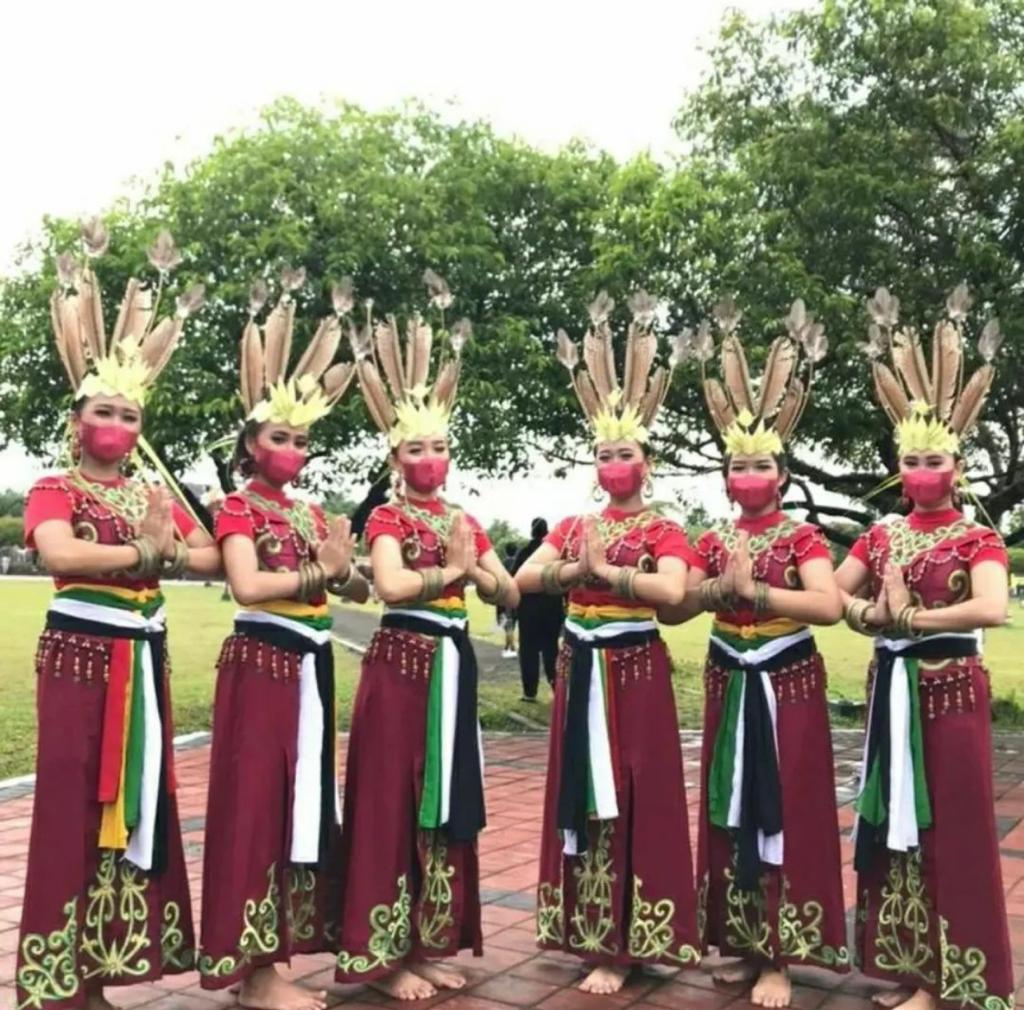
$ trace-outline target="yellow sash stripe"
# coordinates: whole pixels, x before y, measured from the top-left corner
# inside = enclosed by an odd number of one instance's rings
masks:
[[[647,607],[630,608],[614,605],[584,605],[573,603],[568,606],[568,616],[586,620],[600,619],[615,620],[648,620],[655,618],[655,609]]]
[[[98,844],[100,848],[122,850],[126,848],[128,843],[128,834],[125,822],[125,798],[126,758],[130,729],[130,721],[135,677],[134,676],[135,660],[133,655],[130,660],[131,665],[125,693],[124,726],[118,794],[114,803],[103,803],[102,808],[100,831]]]
[[[328,616],[329,611],[327,604],[313,605],[293,600],[276,600],[254,605],[250,605],[242,608],[251,611],[260,611],[292,618],[318,618]]]
[[[746,639],[759,638],[772,638],[785,636],[802,630],[806,625],[788,618],[782,617],[759,623],[740,625],[715,619],[712,630],[717,630],[727,634]]]
[[[128,601],[139,604],[147,604],[157,597],[160,593],[159,589],[148,588],[137,590],[112,585],[82,582],[64,584],[59,591],[77,590],[93,592],[101,592]]]

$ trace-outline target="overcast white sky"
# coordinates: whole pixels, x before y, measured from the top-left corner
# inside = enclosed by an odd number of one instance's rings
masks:
[[[148,177],[166,161],[182,164],[203,151],[216,134],[251,122],[257,108],[286,93],[310,102],[338,96],[376,110],[413,97],[435,104],[454,102],[467,116],[488,118],[498,129],[550,149],[581,136],[623,158],[647,149],[659,156],[674,149],[670,122],[686,91],[697,83],[706,64],[702,51],[726,10],[734,6],[758,17],[805,4],[806,0],[705,0],[698,2],[566,0],[436,0],[432,3],[343,3],[187,0],[162,5],[114,0],[61,2],[8,5],[0,53],[0,136],[4,152],[0,207],[0,271],[10,267],[18,243],[31,234],[44,214],[82,215],[102,210],[133,177]],[[523,525],[541,500],[552,517],[585,506],[592,473],[580,473],[562,483],[538,477],[495,486],[483,481],[476,511],[486,521],[499,515]],[[0,486],[25,486],[39,470],[21,452],[0,452]],[[715,487],[688,489],[714,506],[724,506]]]

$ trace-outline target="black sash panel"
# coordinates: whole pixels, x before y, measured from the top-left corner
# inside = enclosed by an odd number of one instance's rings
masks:
[[[651,642],[659,636],[656,629],[623,633],[596,641],[586,641],[574,633],[570,625],[564,627],[565,640],[572,650],[566,715],[563,740],[557,812],[557,826],[559,830],[570,830],[575,832],[578,854],[587,851],[589,810],[588,803],[590,768],[588,711],[594,651],[627,648]]]
[[[456,626],[444,626],[428,619],[406,614],[385,612],[381,621],[381,627],[412,632],[436,638],[449,638],[455,643],[459,657],[459,670],[449,816],[446,829],[449,839],[454,842],[472,842],[486,824],[486,819],[478,731],[478,667],[471,640],[466,630]]]

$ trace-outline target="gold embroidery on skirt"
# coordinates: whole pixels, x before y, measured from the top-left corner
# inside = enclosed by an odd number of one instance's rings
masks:
[[[573,874],[576,880],[576,896],[575,909],[570,921],[573,929],[568,942],[572,948],[587,953],[600,953],[615,955],[618,951],[618,944],[605,942],[616,926],[612,911],[612,885],[616,878],[610,853],[613,823],[605,819],[600,824],[596,845],[589,846],[586,852],[576,858]]]
[[[208,955],[200,953],[198,964],[199,973],[216,978],[233,974],[257,955],[274,953],[280,945],[278,909],[280,894],[276,878],[276,861],[267,871],[268,887],[264,896],[259,902],[249,898],[245,903],[243,913],[243,928],[238,945],[239,956],[225,956],[216,962]]]
[[[115,978],[126,976],[140,977],[150,972],[151,966],[149,959],[140,956],[150,945],[147,927],[148,907],[146,896],[149,880],[145,874],[127,860],[118,860],[112,850],[103,850],[97,874],[97,881],[87,892],[88,900],[80,947],[81,953],[93,962],[93,967],[82,971],[82,978],[89,979],[99,976]],[[123,939],[110,939],[106,930],[116,917],[126,927]]]
[[[346,951],[339,951],[337,963],[340,970],[347,973],[367,973],[379,967],[386,967],[405,958],[411,950],[411,902],[406,874],[397,877],[398,894],[393,904],[382,903],[373,907],[369,916],[371,931],[367,954],[352,954]]]
[[[295,940],[304,941],[312,939],[315,934],[314,920],[316,913],[316,874],[307,867],[288,867],[285,872],[285,883],[288,893],[285,909],[290,934]]]
[[[781,956],[807,961],[814,961],[828,967],[838,967],[849,966],[851,959],[849,949],[844,945],[837,949],[823,944],[821,927],[824,911],[820,902],[811,900],[804,903],[802,908],[788,901],[789,880],[783,875],[779,920],[779,936]]]
[[[425,947],[442,950],[449,944],[443,933],[455,924],[452,912],[453,894],[451,880],[457,870],[447,862],[447,846],[442,836],[434,831],[427,845],[427,855],[417,920],[420,943]]]
[[[550,883],[544,882],[539,885],[537,903],[537,943],[549,943],[564,944],[564,922],[563,889]]]
[[[25,934],[21,946],[21,964],[17,973],[17,984],[27,995],[17,1006],[17,1010],[41,1010],[47,1003],[70,998],[77,993],[79,986],[76,968],[75,952],[77,932],[76,916],[77,898],[65,904],[63,911],[67,918],[65,925],[45,936],[41,934]]]
[[[627,946],[628,953],[639,960],[656,959],[669,959],[683,965],[699,963],[700,953],[689,944],[681,944],[675,949],[676,935],[672,923],[676,908],[675,902],[667,898],[652,902],[644,899],[642,895],[643,881],[638,875],[633,880],[633,900]]]
[[[890,857],[890,866],[886,881],[881,890],[881,904],[878,912],[877,923],[875,966],[880,969],[900,974],[912,974],[933,985],[936,981],[934,968],[928,968],[934,958],[934,953],[929,944],[930,920],[930,906],[921,874],[921,859],[919,851],[907,854],[893,853]]]
[[[943,972],[940,999],[959,1002],[962,1007],[970,1005],[981,1010],[1012,1010],[1014,1003],[1014,992],[1006,999],[988,993],[984,976],[987,960],[985,953],[977,947],[961,948],[948,942],[949,923],[944,917],[940,917],[940,958]]]
[[[195,966],[195,950],[184,946],[184,936],[180,926],[181,909],[177,902],[168,902],[164,905],[161,937],[162,967],[185,971],[192,970]]]

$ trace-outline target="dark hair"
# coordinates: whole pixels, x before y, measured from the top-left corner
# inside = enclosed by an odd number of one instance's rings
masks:
[[[245,422],[237,437],[231,463],[232,470],[237,471],[245,478],[251,478],[255,472],[255,460],[246,443],[247,439],[255,439],[262,427],[262,423],[251,419]]]
[[[784,452],[771,454],[776,464],[780,474],[786,473],[786,478],[780,486],[779,491],[780,496],[784,496],[788,490],[791,480],[789,476],[788,461],[788,455]],[[733,455],[726,453],[723,457],[723,466],[722,471],[724,480],[728,478],[730,463]]]
[[[542,517],[537,517],[532,520],[531,525],[531,536],[536,539],[540,539],[547,535],[549,529],[547,521]]]
[[[509,541],[505,543],[503,548],[505,556],[509,558],[514,558],[518,551],[518,546],[514,541]]]

